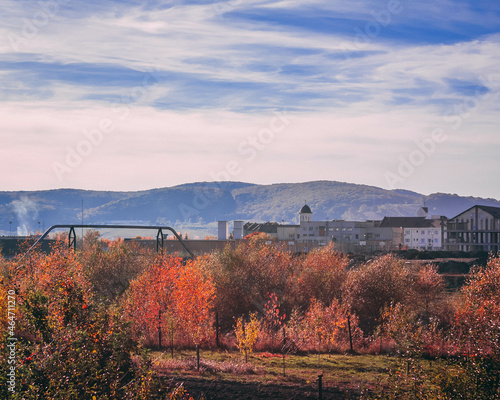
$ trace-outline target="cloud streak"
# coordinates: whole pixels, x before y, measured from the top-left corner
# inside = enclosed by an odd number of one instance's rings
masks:
[[[427,193],[441,186],[462,194],[479,194],[500,197],[498,189],[489,188],[491,177],[484,177],[463,187],[446,184],[454,180],[452,170],[472,175],[483,171],[472,162],[482,154],[491,171],[498,170],[497,157],[491,157],[491,148],[497,145],[500,69],[500,7],[485,1],[368,1],[339,2],[325,1],[198,1],[118,2],[112,1],[79,3],[50,0],[46,4],[56,4],[43,23],[41,3],[6,0],[0,35],[21,38],[16,49],[6,39],[1,46],[0,63],[1,138],[4,144],[2,166],[17,171],[5,180],[3,189],[63,187],[141,189],[198,180],[211,180],[208,172],[220,170],[234,156],[234,148],[241,139],[265,126],[275,110],[287,109],[293,118],[285,137],[277,139],[235,178],[259,183],[321,179],[343,180],[385,186],[384,171],[398,163],[398,156],[411,150],[415,139],[425,137],[437,126],[449,131],[449,139],[403,187]],[[93,130],[103,118],[113,121],[115,129],[60,183],[55,177],[50,165],[64,160],[68,146],[74,148],[84,139],[83,130]],[[466,114],[478,92],[481,105],[456,129],[448,120]],[[149,169],[166,168],[164,177],[150,178]],[[460,154],[467,154],[467,149],[472,149],[468,173]],[[107,167],[109,171],[99,183],[92,177]],[[35,26],[36,34],[25,35],[30,24]],[[426,173],[436,179],[425,179]]]

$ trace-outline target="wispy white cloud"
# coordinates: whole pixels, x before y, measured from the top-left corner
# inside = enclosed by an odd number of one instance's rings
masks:
[[[40,12],[39,2],[5,1],[0,33],[6,39],[0,46],[0,102],[1,138],[11,151],[3,150],[2,167],[15,165],[17,173],[4,180],[4,188],[72,186],[94,188],[114,185],[121,189],[174,184],[194,180],[208,180],[234,159],[241,168],[235,179],[260,182],[320,179],[336,179],[385,186],[384,171],[396,169],[399,157],[413,151],[416,139],[424,139],[439,127],[449,133],[447,141],[401,186],[425,192],[437,185],[425,176],[448,180],[453,171],[467,171],[458,155],[474,148],[474,155],[483,153],[491,171],[500,167],[488,144],[497,143],[500,57],[499,7],[485,2],[451,1],[415,2],[401,0],[400,12],[392,13],[390,23],[377,22],[376,13],[386,12],[389,3],[360,0],[349,2],[318,0],[191,2],[172,1],[143,4],[139,2],[90,2],[86,7],[52,0],[60,5],[29,35],[24,34]],[[115,131],[61,181],[54,175],[53,162],[63,162],[69,147],[75,148],[85,138],[81,132],[96,127],[104,117],[115,123]],[[273,111],[287,108],[293,119],[283,135],[278,135],[249,163],[237,147],[268,125]],[[165,180],[155,181],[147,172],[149,168],[166,170]],[[90,179],[108,164],[110,180]],[[487,185],[487,175],[475,185]],[[439,174],[429,172],[429,168],[439,168]],[[23,160],[9,155],[23,153]]]

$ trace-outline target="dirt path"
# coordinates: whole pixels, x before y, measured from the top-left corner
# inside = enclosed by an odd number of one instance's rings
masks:
[[[200,399],[213,400],[223,400],[227,399],[248,400],[266,399],[267,400],[289,400],[318,399],[318,388],[316,383],[305,386],[291,385],[264,384],[256,382],[246,382],[211,380],[189,377],[184,378],[177,377],[173,378],[168,378],[170,382],[177,384],[182,383],[191,396],[196,400]],[[335,388],[325,387],[323,390],[323,400],[343,400],[355,398],[352,393],[343,392]]]

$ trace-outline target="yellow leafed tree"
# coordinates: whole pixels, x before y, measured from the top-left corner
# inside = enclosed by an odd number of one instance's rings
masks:
[[[261,330],[261,324],[257,317],[256,313],[251,313],[249,322],[245,323],[242,315],[237,321],[235,331],[238,347],[245,355],[245,362],[248,362],[248,354],[252,352]]]

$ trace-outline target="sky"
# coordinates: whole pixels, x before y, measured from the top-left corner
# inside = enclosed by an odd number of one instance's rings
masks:
[[[440,192],[500,199],[500,137],[500,3],[495,0],[285,0],[281,1],[247,0],[214,1],[2,0],[0,55],[0,146],[1,191],[70,188],[129,191],[171,186],[191,182],[229,180],[264,184],[329,180],[372,185],[388,189],[406,189],[425,194]]]

